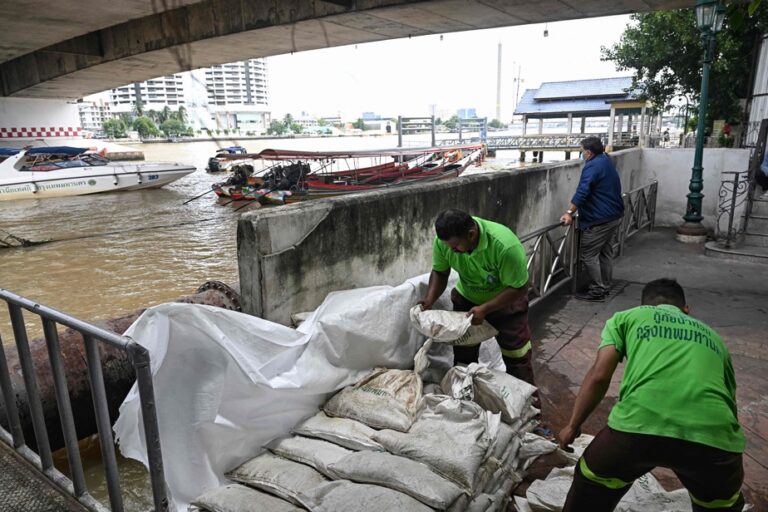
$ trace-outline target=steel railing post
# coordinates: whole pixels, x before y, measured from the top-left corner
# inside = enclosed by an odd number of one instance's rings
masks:
[[[124,511],[119,479],[116,458],[107,402],[99,348],[95,340],[89,335],[82,333],[84,341],[87,361],[87,365],[92,397],[98,432],[109,498],[112,512],[120,512]]]
[[[133,341],[128,348],[137,378],[143,422],[154,502],[156,512],[163,512],[168,510],[168,501],[165,481],[159,430],[157,419],[149,352]]]
[[[74,491],[76,497],[82,496],[87,490],[80,456],[78,440],[70,400],[65,371],[61,358],[59,340],[55,322],[43,318],[43,327],[54,383],[54,388],[67,454]]]
[[[728,249],[731,247],[732,230],[733,226],[733,222],[735,211],[735,207],[738,189],[739,177],[739,173],[734,173],[733,187],[730,210],[729,211],[729,217],[725,243],[725,248]]]
[[[19,448],[25,445],[25,441],[16,403],[16,398],[11,382],[4,348],[2,342],[2,338],[0,335],[0,386],[5,404],[6,417],[8,422],[13,441],[14,448]]]
[[[32,417],[33,427],[37,448],[41,463],[41,468],[44,472],[53,467],[52,455],[43,411],[38,389],[34,365],[32,359],[21,309],[18,305],[8,303],[8,306],[19,359],[22,369],[23,378],[28,397],[30,413]]]

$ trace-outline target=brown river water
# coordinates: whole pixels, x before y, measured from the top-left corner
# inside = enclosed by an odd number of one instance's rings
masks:
[[[130,146],[144,152],[148,161],[176,161],[197,166],[196,172],[160,189],[44,199],[0,202],[0,229],[33,241],[48,240],[53,242],[26,248],[0,249],[0,286],[89,322],[115,317],[193,293],[205,281],[213,279],[229,283],[238,283],[236,253],[236,226],[238,217],[253,207],[247,207],[235,213],[233,205],[221,206],[212,193],[184,205],[184,201],[209,190],[212,183],[224,179],[224,174],[209,174],[204,171],[208,158],[219,148],[239,143],[252,153],[266,148],[320,150],[369,149],[393,148],[398,143],[395,136],[359,137],[141,144]],[[143,511],[152,509],[146,473],[139,463],[120,458],[119,464],[127,511]],[[108,504],[97,440],[82,441],[89,489],[97,499]],[[13,343],[7,311],[0,307],[0,334],[5,345]],[[39,321],[27,314],[25,318],[30,339],[43,333]],[[66,469],[66,457],[62,451],[56,458],[58,468]],[[500,168],[503,162],[490,160],[488,168]]]

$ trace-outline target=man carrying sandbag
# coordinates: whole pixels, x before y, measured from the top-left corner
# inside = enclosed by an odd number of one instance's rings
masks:
[[[525,251],[515,234],[505,226],[470,215],[464,211],[449,209],[441,212],[435,222],[436,236],[433,246],[433,269],[430,276],[427,294],[420,303],[425,310],[430,309],[446,289],[451,269],[458,271],[459,279],[451,294],[454,310],[468,312],[472,317],[472,324],[478,325],[487,320],[499,333],[496,338],[500,346],[503,359],[509,374],[534,385],[534,378],[528,316],[528,275]],[[469,364],[478,361],[479,345],[469,346],[453,346],[455,363]],[[534,407],[541,408],[537,399]]]
[[[577,397],[569,424],[558,435],[560,446],[565,449],[576,437],[582,424],[604,397],[618,362],[627,358],[618,399],[609,416],[608,423],[586,449],[575,469],[575,476],[564,506],[564,512],[587,511],[591,512],[612,511],[636,479],[658,466],[670,468],[688,490],[694,512],[713,511],[741,511],[744,503],[740,489],[743,478],[742,454],[745,446],[745,439],[737,418],[735,376],[729,352],[718,334],[705,324],[689,317],[683,290],[675,280],[661,279],[648,283],[642,291],[642,306],[617,313],[606,323],[595,362],[585,377]]]

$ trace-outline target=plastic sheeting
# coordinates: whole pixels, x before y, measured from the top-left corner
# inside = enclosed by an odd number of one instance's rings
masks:
[[[165,304],[147,310],[126,333],[150,351],[166,479],[173,506],[182,511],[200,493],[226,484],[224,473],[260,453],[263,445],[286,434],[302,420],[316,413],[332,393],[361,379],[375,367],[412,369],[414,355],[426,339],[410,326],[409,310],[426,292],[427,276],[421,276],[396,287],[374,287],[329,294],[323,304],[296,330],[244,314],[202,305]],[[147,463],[138,391],[135,384],[123,403],[114,429],[122,455]],[[483,347],[481,357],[492,357],[498,365],[498,347],[495,343]],[[433,365],[445,364],[445,353]]]

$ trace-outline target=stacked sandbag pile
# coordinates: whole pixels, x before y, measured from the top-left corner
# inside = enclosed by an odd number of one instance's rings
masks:
[[[330,399],[318,413],[293,428],[293,436],[275,440],[266,447],[267,451],[227,473],[228,478],[237,483],[207,493],[193,501],[191,509],[218,512],[290,510],[308,510],[318,512],[415,512],[436,510],[461,511],[497,511],[505,509],[511,490],[522,480],[526,468],[537,456],[556,450],[554,444],[530,433],[535,425],[536,409],[531,408],[530,399],[536,388],[511,376],[476,365],[452,368],[439,383],[429,383],[427,387],[435,392],[426,394],[420,373],[425,370],[427,345],[416,361],[416,371],[377,369],[356,384],[343,389]]]

